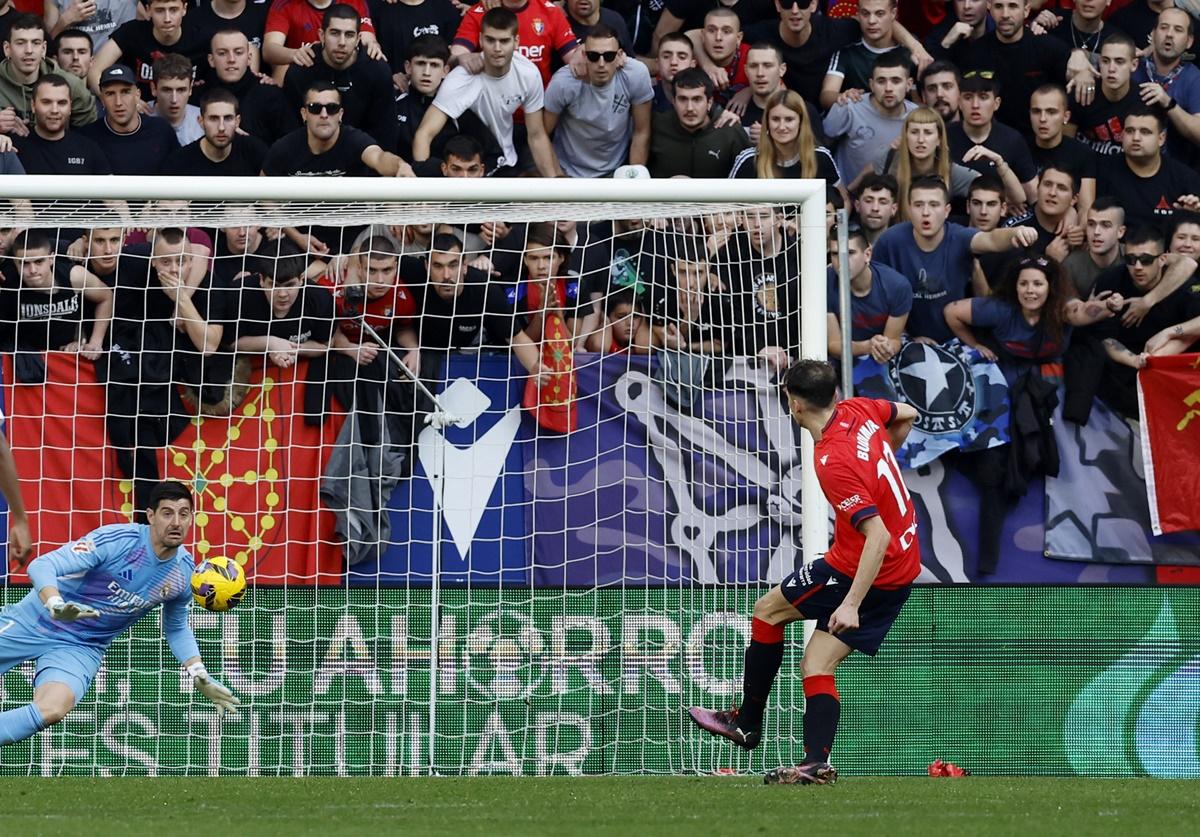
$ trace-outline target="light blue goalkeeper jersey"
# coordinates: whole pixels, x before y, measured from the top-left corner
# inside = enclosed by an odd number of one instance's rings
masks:
[[[181,546],[171,559],[161,560],[150,547],[149,526],[129,523],[102,526],[81,539],[65,545],[32,561],[27,570],[35,588],[21,601],[4,610],[3,617],[19,621],[52,639],[103,648],[160,603],[163,608],[163,632],[173,653],[181,662],[198,654],[197,643],[188,624],[188,611],[192,601],[191,578],[195,564],[190,553]],[[100,617],[67,622],[53,620],[38,594],[41,588],[57,585],[62,599],[88,605],[100,612]]]

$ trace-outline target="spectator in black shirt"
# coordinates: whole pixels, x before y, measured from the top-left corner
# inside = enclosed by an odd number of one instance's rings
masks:
[[[264,83],[265,79],[251,68],[251,46],[245,35],[237,30],[227,29],[216,32],[211,37],[207,61],[211,71],[207,81],[207,87],[222,87],[231,91],[239,100],[242,130],[270,145],[300,125],[295,109],[291,107],[282,91],[272,83]]]
[[[755,24],[747,17],[744,21],[744,36],[748,43],[770,42],[780,49],[788,69],[784,79],[788,88],[798,92],[809,103],[818,103],[823,80],[833,54],[840,48],[855,42],[862,37],[857,21],[850,19],[831,19],[818,12],[818,0],[776,0],[775,7],[778,17]]]
[[[38,230],[27,230],[16,237],[10,251],[20,266],[16,283],[0,286],[0,344],[6,351],[48,351],[77,352],[89,360],[97,360],[103,350],[112,315],[113,295],[111,289],[84,267],[63,256],[57,256],[48,234]],[[85,312],[85,303],[90,303],[93,311]]]
[[[1030,103],[1030,118],[1035,142],[1031,148],[1034,160],[1040,171],[1052,166],[1071,171],[1079,187],[1077,210],[1080,219],[1084,219],[1095,198],[1098,161],[1095,153],[1083,143],[1071,137],[1064,136],[1064,129],[1071,116],[1067,93],[1060,85],[1041,86],[1033,93]]]
[[[1140,49],[1147,46],[1152,32],[1156,28],[1160,12],[1175,5],[1174,0],[1133,0],[1111,15],[1108,22],[1114,28],[1128,35]]]
[[[17,137],[15,144],[26,172],[30,174],[66,174],[79,175],[112,174],[112,169],[106,156],[97,144],[87,137],[67,129],[71,111],[71,96],[69,84],[62,76],[51,74],[42,77],[34,87],[33,109],[34,125],[27,135]]]
[[[1036,254],[1044,253],[1061,264],[1067,257],[1072,248],[1077,248],[1084,243],[1085,233],[1083,225],[1078,223],[1079,217],[1071,212],[1077,201],[1078,181],[1072,170],[1052,164],[1040,172],[1037,189],[1037,201],[1026,214],[1012,217],[1004,223],[1005,227],[1026,226],[1034,229],[1038,236],[1037,242],[1028,248]],[[995,275],[989,274],[989,279],[996,279]]]
[[[568,20],[577,39],[582,44],[593,27],[601,23],[611,28],[617,35],[618,43],[628,56],[635,56],[632,39],[624,19],[615,10],[601,7],[601,0],[566,0],[564,7]]]
[[[221,87],[205,92],[200,105],[200,123],[204,133],[201,138],[169,155],[163,164],[162,173],[169,175],[198,176],[259,176],[268,147],[257,137],[237,134],[240,123],[238,99],[228,90]]]
[[[411,45],[416,39],[426,36],[438,37],[447,44],[452,40],[462,18],[460,11],[448,0],[369,0],[369,7],[379,46],[387,57],[397,90],[402,92],[408,88],[409,78],[404,66]]]
[[[946,127],[952,160],[984,173],[994,170],[1003,181],[1014,176],[1021,185],[1027,201],[1034,200],[1036,169],[1026,144],[1017,131],[997,121],[996,115],[1002,103],[998,85],[991,71],[969,71],[963,78],[960,103],[963,121]]]
[[[1102,17],[1112,0],[1074,0],[1073,9],[1054,12],[1046,10],[1038,17],[1045,18],[1055,14],[1058,23],[1049,28],[1047,33],[1073,48],[1082,50],[1093,64],[1097,63],[1100,46],[1108,36],[1119,30],[1104,21]]]
[[[82,129],[105,153],[115,174],[130,175],[156,175],[167,156],[180,147],[175,132],[165,120],[139,114],[141,95],[131,69],[118,63],[107,68],[100,79],[100,95],[105,108],[105,118]]]
[[[253,258],[239,287],[240,303],[232,343],[237,352],[252,354],[282,368],[293,366],[299,358],[323,355],[328,352],[335,320],[333,297],[327,288],[306,282],[307,260],[302,252],[289,242],[283,241],[269,255]]]
[[[1099,155],[1112,156],[1121,154],[1124,119],[1131,109],[1142,104],[1139,92],[1131,83],[1132,75],[1139,63],[1136,45],[1127,35],[1117,33],[1106,37],[1100,48],[1099,59],[1100,87],[1091,104],[1072,106],[1072,121],[1078,126],[1079,134]]]
[[[293,64],[287,69],[282,86],[292,107],[297,109],[302,106],[306,90],[316,81],[330,82],[341,94],[343,124],[357,128],[367,133],[386,149],[395,149],[397,127],[392,79],[389,67],[383,62],[370,58],[360,48],[359,14],[352,6],[335,2],[324,12],[320,44],[313,47],[314,56],[311,66]]]
[[[85,81],[93,59],[93,41],[91,36],[83,30],[73,28],[62,31],[54,41],[53,52],[53,57],[63,71],[67,72]]]
[[[222,30],[234,29],[243,33],[252,47],[252,67],[258,71],[260,64],[259,52],[261,48],[268,10],[271,4],[262,0],[209,0],[209,2],[196,5],[188,22],[207,35]]]
[[[1194,211],[1200,209],[1200,177],[1193,169],[1163,154],[1162,149],[1166,139],[1166,120],[1160,110],[1139,106],[1131,110],[1125,119],[1123,135],[1123,158],[1112,162],[1103,169],[1098,188],[1098,193],[1113,196],[1125,210],[1128,225],[1165,224],[1179,207]]]
[[[943,22],[934,27],[925,38],[925,42],[934,56],[945,55],[959,43],[977,41],[987,33],[989,21],[987,0],[952,0],[953,14],[947,14]]]
[[[486,274],[468,265],[463,255],[463,243],[457,235],[440,233],[433,237],[431,251],[421,258],[404,257],[401,267],[405,283],[413,290],[415,297],[415,312],[413,318],[400,329],[400,344],[419,347],[421,369],[428,368],[427,356],[439,364],[445,351],[459,350],[477,345],[481,342],[489,298],[489,282]],[[495,303],[497,294],[493,291],[490,296]]]
[[[205,33],[184,20],[188,8],[185,0],[142,0],[150,20],[133,20],[121,25],[95,55],[88,76],[89,87],[99,94],[101,74],[109,67],[119,62],[132,67],[144,100],[149,101],[152,97],[153,62],[158,56],[170,52],[183,55],[195,66],[201,64],[207,44]]]

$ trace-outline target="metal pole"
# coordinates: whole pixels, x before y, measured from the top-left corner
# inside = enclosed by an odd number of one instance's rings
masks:
[[[844,207],[837,211],[837,243],[839,259],[838,282],[839,308],[840,312],[842,393],[845,398],[853,397],[853,375],[851,297],[849,270],[848,236],[849,230],[849,210]]]

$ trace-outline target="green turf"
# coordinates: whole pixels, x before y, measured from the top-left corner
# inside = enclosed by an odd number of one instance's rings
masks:
[[[576,778],[518,779],[503,777],[439,779],[160,779],[0,779],[0,833],[7,835],[132,834],[168,837],[184,833],[217,837],[229,834],[278,835],[317,834],[326,837],[343,834],[524,835],[608,834],[635,837],[730,835],[786,835],[958,837],[962,835],[1121,834],[1136,837],[1200,833],[1200,781],[971,778],[953,780],[918,778],[849,778],[833,787],[766,787],[753,778]]]

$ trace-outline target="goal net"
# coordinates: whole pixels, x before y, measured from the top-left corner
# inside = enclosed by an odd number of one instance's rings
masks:
[[[769,584],[825,549],[828,511],[811,474],[811,442],[790,423],[778,378],[791,360],[825,356],[825,188],[819,181],[205,181],[28,177],[0,181],[0,337],[3,341],[3,406],[37,554],[84,536],[99,525],[137,520],[156,479],[180,479],[194,490],[193,556],[235,558],[250,579],[245,599],[227,614],[193,608],[191,622],[209,669],[242,699],[240,717],[222,720],[192,689],[151,617],[113,644],[85,700],[60,724],[0,753],[0,774],[380,775],[743,772],[801,760],[799,646],[788,656],[773,696],[764,745],[749,755],[692,730],[682,711],[693,704],[724,708],[739,698],[750,607]],[[26,662],[0,679],[4,709],[31,700],[35,667]],[[11,564],[2,593],[6,605],[28,594],[28,576]]]

